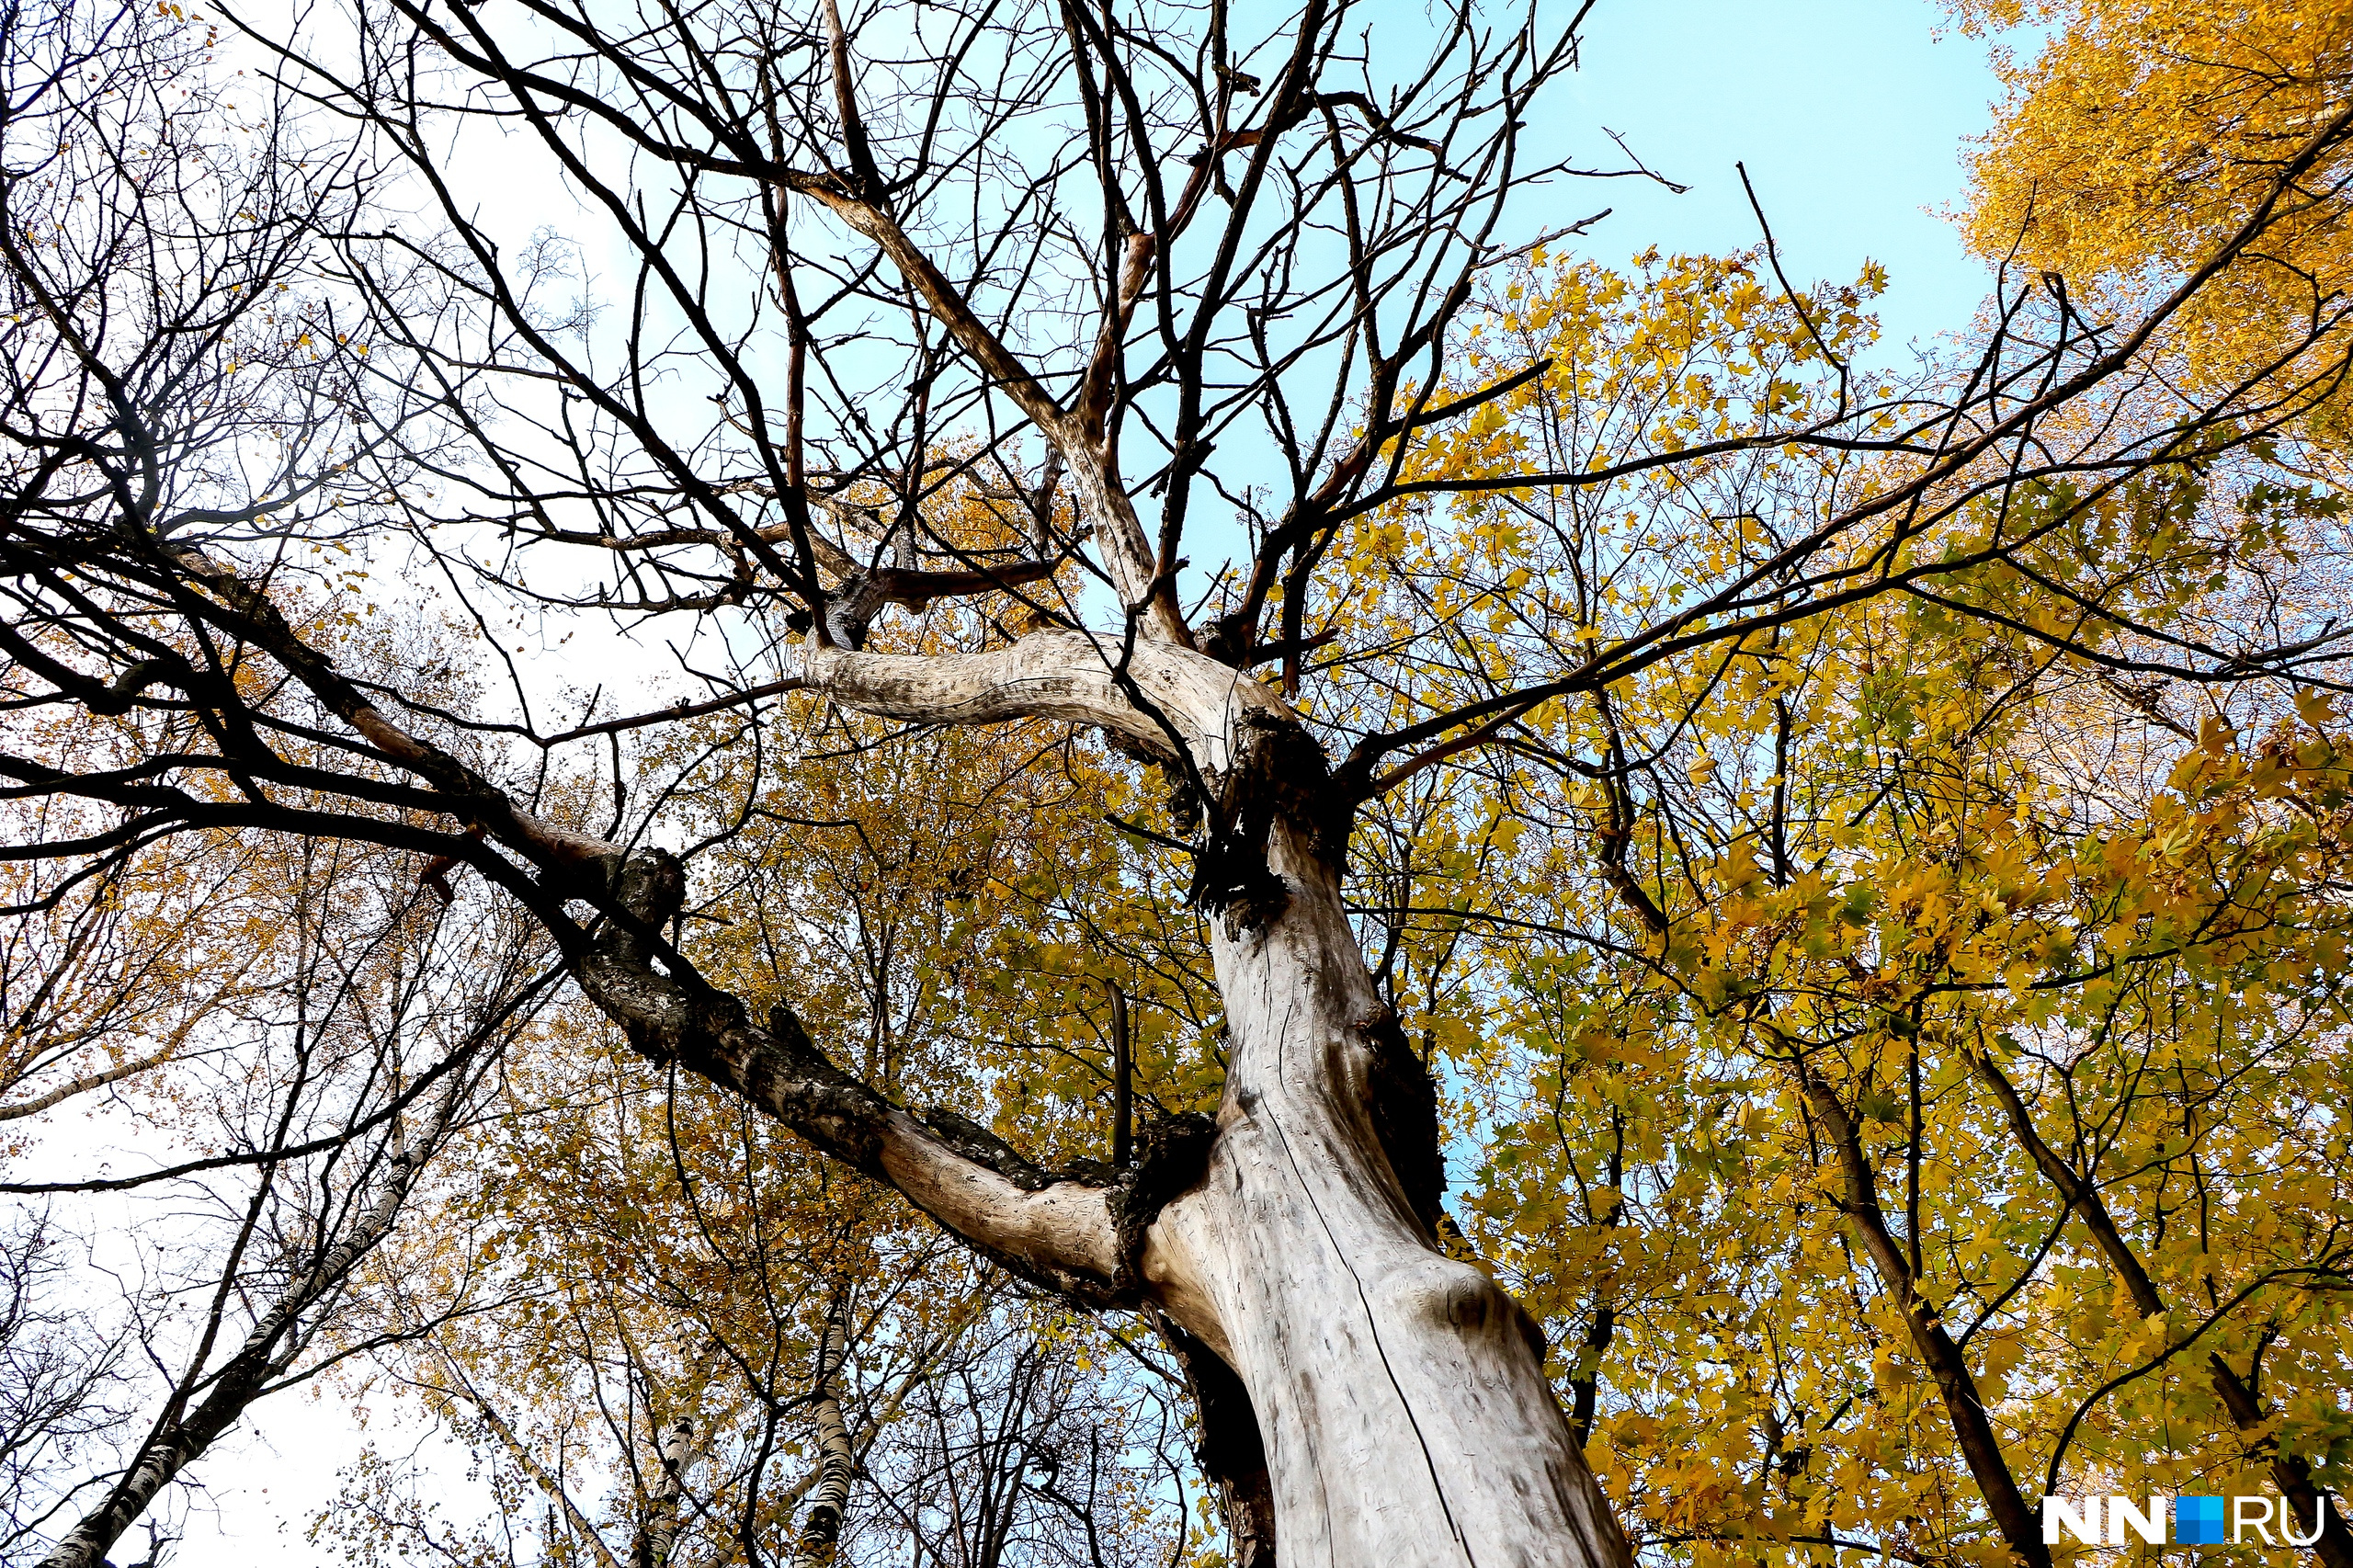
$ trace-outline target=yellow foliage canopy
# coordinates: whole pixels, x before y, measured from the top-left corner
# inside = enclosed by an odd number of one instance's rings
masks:
[[[2346,115],[2353,87],[2353,11],[2326,0],[1951,0],[1963,28],[1984,34],[2016,27],[2049,30],[2039,51],[1996,49],[1995,62],[2009,96],[1972,161],[1973,187],[1962,216],[1970,244],[1984,256],[2063,276],[2079,297],[2165,288],[2216,253],[2319,139]],[[2319,197],[2353,177],[2353,151],[2341,139],[2291,176],[2279,199],[2284,218],[2195,311],[2201,356],[2211,379],[2259,372],[2280,327],[2342,308],[2336,298],[2353,278],[2353,251],[2339,206]]]

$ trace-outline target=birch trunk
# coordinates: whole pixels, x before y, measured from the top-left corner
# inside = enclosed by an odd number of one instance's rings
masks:
[[[420,1139],[390,1157],[381,1192],[347,1234],[296,1277],[264,1312],[191,1410],[181,1407],[199,1375],[193,1370],[112,1490],[44,1558],[40,1568],[98,1568],[108,1549],[142,1516],[162,1490],[223,1436],[288,1369],[309,1339],[301,1315],[339,1289],[365,1257],[390,1233],[424,1161],[447,1131],[462,1098],[465,1074],[452,1071]]]
[[[1441,1254],[1429,1229],[1438,1187],[1434,1121],[1403,1073],[1420,1074],[1379,995],[1345,916],[1336,876],[1300,831],[1279,824],[1270,835],[1268,864],[1290,891],[1279,915],[1256,927],[1222,921],[1212,947],[1233,1042],[1228,1082],[1204,1178],[1161,1210],[1144,1251],[1143,1273],[1181,1323],[1231,1366],[1255,1411],[1272,1495],[1273,1552],[1287,1568],[1625,1564],[1628,1551],[1542,1370],[1540,1335],[1518,1305],[1477,1269]]]
[[[813,1392],[819,1451],[819,1468],[790,1568],[818,1568],[833,1556],[856,1469],[855,1455],[835,1391],[835,1372],[837,1359],[847,1356],[847,1295],[837,1294],[830,1309],[819,1346]]]
[[[634,1545],[633,1559],[638,1568],[666,1568],[679,1527],[678,1510],[684,1491],[684,1475],[694,1429],[692,1420],[682,1417],[663,1436],[656,1453],[661,1469],[660,1482],[649,1501],[647,1517]]]

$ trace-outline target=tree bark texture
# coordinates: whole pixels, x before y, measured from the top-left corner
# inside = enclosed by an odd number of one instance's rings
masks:
[[[1270,835],[1268,864],[1290,893],[1278,915],[1256,926],[1229,910],[1212,944],[1233,1043],[1228,1080],[1203,1179],[1164,1209],[1151,1230],[1144,1271],[1182,1322],[1177,1301],[1208,1319],[1186,1324],[1233,1369],[1255,1411],[1273,1497],[1273,1540],[1286,1568],[1361,1565],[1624,1563],[1627,1549],[1542,1369],[1540,1335],[1519,1306],[1475,1267],[1443,1256],[1432,1233],[1440,1180],[1427,1082],[1379,996],[1345,916],[1330,862],[1298,824],[1279,824]]]
[[[666,1568],[679,1526],[678,1511],[684,1490],[684,1476],[693,1432],[693,1421],[681,1417],[663,1436],[656,1453],[661,1473],[659,1482],[648,1502],[646,1519],[634,1544],[633,1560],[637,1568]]]
[[[835,1361],[847,1353],[847,1295],[837,1294],[831,1307],[819,1346],[813,1392],[819,1466],[790,1568],[818,1568],[833,1555],[856,1471],[856,1456],[837,1396],[835,1374]]]

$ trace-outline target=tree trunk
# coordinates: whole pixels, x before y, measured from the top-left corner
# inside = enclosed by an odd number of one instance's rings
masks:
[[[836,1290],[818,1347],[813,1391],[820,1465],[790,1568],[816,1568],[832,1558],[856,1471],[856,1457],[835,1387],[836,1365],[847,1353],[847,1300],[846,1290]]]
[[[693,1433],[692,1419],[681,1418],[663,1436],[656,1450],[661,1477],[648,1502],[645,1520],[633,1545],[633,1560],[637,1568],[666,1568],[679,1526],[678,1508],[684,1491],[684,1476]]]
[[[1272,1530],[1247,1519],[1251,1561],[1303,1568],[1629,1568],[1630,1554],[1543,1370],[1540,1334],[1518,1305],[1475,1267],[1445,1256],[1433,1235],[1441,1181],[1433,1088],[1381,1000],[1344,913],[1322,755],[1261,691],[1198,655],[1139,649],[1129,672],[1186,730],[1228,805],[1196,858],[1232,1050],[1215,1136],[1196,1139],[1162,1123],[1138,1138],[1137,1161],[1107,1185],[1095,1173],[1043,1171],[971,1119],[938,1110],[920,1120],[832,1065],[786,1006],[772,1006],[766,1028],[657,938],[683,899],[684,868],[656,849],[629,857],[615,884],[616,917],[575,962],[583,987],[652,1061],[678,1063],[764,1108],[828,1153],[886,1184],[1008,1269],[1091,1307],[1156,1307],[1232,1369],[1263,1440]],[[863,653],[835,658],[836,699],[890,714],[938,712],[975,723],[1019,702],[1142,727],[1134,710],[1092,690],[1101,667],[1047,663],[1061,643],[1039,634],[1015,652],[922,660]],[[1228,1491],[1251,1489],[1238,1448]]]
[[[1992,1091],[2025,1149],[2090,1232],[2111,1269],[2125,1285],[2143,1320],[2164,1316],[2167,1309],[2153,1279],[2131,1249],[2095,1182],[2085,1176],[2042,1138],[2018,1089],[1989,1056],[1976,1059],[1979,1074]],[[2256,1436],[2249,1455],[2266,1459],[2283,1497],[2294,1506],[2300,1520],[2317,1518],[2319,1533],[2313,1551],[2325,1568],[2353,1568],[2353,1535],[2329,1495],[2316,1489],[2304,1459],[2280,1451],[2267,1429],[2267,1415],[2255,1389],[2217,1353],[2208,1356],[2210,1381],[2235,1427]]]
[[[1893,1233],[1877,1198],[1877,1176],[1863,1148],[1861,1129],[1832,1086],[1808,1067],[1802,1053],[1793,1051],[1792,1061],[1803,1093],[1838,1154],[1845,1189],[1841,1209],[1889,1294],[1900,1310],[1915,1354],[1930,1372],[1962,1457],[2013,1559],[2029,1568],[2052,1568],[2052,1555],[2041,1537],[2039,1515],[2021,1492],[1961,1346],[1952,1338],[1937,1309],[1921,1292],[1905,1247]]]
[[[425,1134],[413,1148],[391,1155],[381,1193],[348,1233],[292,1280],[266,1311],[194,1408],[183,1414],[179,1405],[200,1382],[200,1369],[192,1369],[115,1487],[43,1558],[42,1568],[96,1568],[106,1552],[186,1467],[205,1453],[287,1369],[308,1338],[300,1315],[338,1288],[370,1251],[389,1234],[426,1156],[446,1131],[462,1096],[464,1073],[453,1071]]]
[[[1217,918],[1212,948],[1233,1045],[1217,1138],[1199,1184],[1162,1209],[1142,1262],[1146,1278],[1183,1303],[1171,1311],[1233,1369],[1256,1413],[1273,1495],[1274,1545],[1285,1568],[1435,1568],[1438,1565],[1626,1564],[1629,1552],[1541,1368],[1540,1335],[1520,1307],[1477,1269],[1441,1255],[1430,1231],[1439,1183],[1430,1089],[1379,996],[1342,909],[1336,876],[1303,831],[1279,823],[1269,833],[1268,864],[1289,892],[1267,918],[1253,923],[1238,907]]]

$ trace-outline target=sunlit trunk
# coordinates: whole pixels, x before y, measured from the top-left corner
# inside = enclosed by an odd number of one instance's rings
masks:
[[[1433,1151],[1427,1107],[1397,1081],[1403,1046],[1343,915],[1336,879],[1299,835],[1278,829],[1270,862],[1292,890],[1282,913],[1256,929],[1229,921],[1214,941],[1233,1050],[1218,1137],[1202,1183],[1162,1211],[1146,1269],[1187,1274],[1214,1309],[1222,1355],[1246,1391],[1262,1439],[1273,1497],[1275,1551],[1284,1568],[1408,1568],[1427,1564],[1622,1564],[1628,1551],[1544,1375],[1532,1325],[1516,1303],[1476,1268],[1443,1256],[1407,1194]]]

